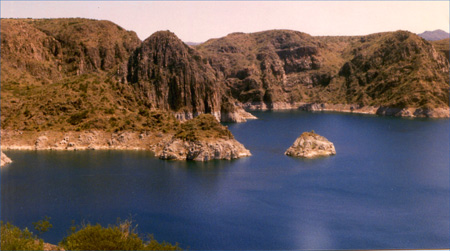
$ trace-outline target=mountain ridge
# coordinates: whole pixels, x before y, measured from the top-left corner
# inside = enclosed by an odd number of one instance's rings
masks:
[[[273,30],[254,33],[232,33],[223,38],[211,39],[194,47],[185,44],[173,33],[166,31],[157,32],[142,42],[134,32],[127,31],[112,22],[82,19],[2,19],[1,95],[2,129],[49,130],[145,130],[148,124],[147,111],[159,110],[168,111],[182,120],[189,119],[204,113],[211,113],[220,121],[241,122],[253,117],[242,109],[318,109],[357,112],[365,108],[366,113],[414,117],[448,117],[448,58],[444,57],[443,47],[437,51],[432,44],[409,32],[403,31],[379,33],[366,36],[342,37],[315,37],[302,32],[287,30]]]

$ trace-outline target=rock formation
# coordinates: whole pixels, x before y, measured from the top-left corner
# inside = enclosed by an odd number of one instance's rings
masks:
[[[240,108],[240,113],[234,111],[239,110],[227,93],[223,80],[215,75],[216,73],[201,54],[191,47],[182,42],[176,35],[169,31],[160,31],[155,33],[143,42],[141,46],[134,51],[128,63],[127,80],[135,89],[136,96],[148,107],[163,110],[173,111],[180,120],[189,119],[205,113],[213,114],[219,120],[223,122],[245,122],[247,118],[254,118]]]
[[[217,139],[213,141],[186,141],[174,138],[161,143],[156,147],[155,155],[161,159],[170,160],[192,160],[196,161],[223,160],[228,160],[251,156],[250,151],[248,150],[241,144],[234,139]]]
[[[12,162],[10,158],[8,158],[1,150],[1,161],[0,166],[3,166]]]
[[[333,143],[329,141],[324,137],[317,134],[312,131],[310,132],[305,132],[300,135],[295,141],[291,147],[289,147],[285,153],[286,155],[295,157],[312,158],[323,156],[335,155],[336,151]]]

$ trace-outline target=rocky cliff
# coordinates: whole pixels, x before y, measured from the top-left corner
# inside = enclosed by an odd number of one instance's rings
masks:
[[[312,131],[310,132],[305,132],[300,135],[295,141],[291,147],[289,147],[285,153],[286,155],[295,157],[312,158],[323,156],[335,155],[336,151],[333,143],[329,141],[324,137],[317,134]]]
[[[136,95],[147,107],[176,112],[176,116],[181,119],[190,119],[201,114],[207,113],[212,114],[219,120],[226,122],[243,122],[252,116],[234,105],[232,98],[228,95],[222,79],[216,73],[201,54],[191,47],[185,44],[174,34],[168,31],[160,31],[155,33],[143,42],[141,46],[134,51],[128,63],[127,82],[136,88]]]

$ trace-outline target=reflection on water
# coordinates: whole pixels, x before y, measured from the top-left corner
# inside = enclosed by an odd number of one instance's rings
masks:
[[[253,153],[252,157],[231,161],[194,162],[162,161],[143,151],[121,151],[35,152],[6,151],[15,162],[1,170],[1,219],[25,227],[47,215],[51,217],[55,228],[41,237],[55,243],[61,240],[73,220],[79,222],[83,220],[105,224],[115,223],[117,217],[126,218],[131,215],[139,225],[139,231],[154,233],[156,239],[182,243],[181,247],[193,249],[362,249],[381,248],[388,249],[449,248],[449,120],[414,120],[369,116],[311,113],[288,111],[284,112],[260,112],[255,114],[259,119],[240,124],[227,124],[235,137]],[[313,130],[335,143],[337,156],[309,160],[286,157],[284,152],[302,132]]]

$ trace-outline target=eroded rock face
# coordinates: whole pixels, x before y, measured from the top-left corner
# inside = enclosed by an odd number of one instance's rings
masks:
[[[250,151],[246,149],[243,145],[234,139],[218,139],[213,142],[199,141],[185,141],[180,139],[172,138],[172,139],[159,143],[154,153],[161,159],[170,160],[183,160],[206,161],[217,159],[228,160],[251,156]]]
[[[336,151],[333,143],[329,141],[324,137],[314,133],[314,131],[309,132],[305,132],[300,135],[293,144],[285,153],[286,155],[295,157],[312,158],[323,156],[335,155]]]
[[[8,158],[2,151],[1,153],[1,161],[0,166],[3,166],[12,162],[10,158]]]

